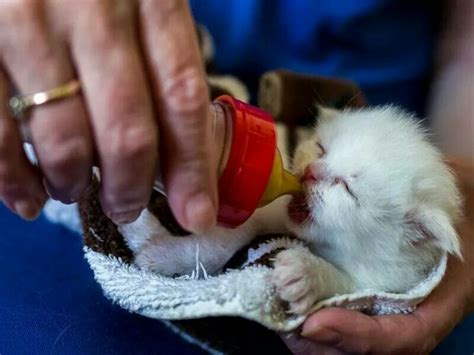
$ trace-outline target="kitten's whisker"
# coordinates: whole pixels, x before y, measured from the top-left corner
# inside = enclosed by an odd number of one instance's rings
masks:
[[[312,89],[314,94],[317,98],[318,99],[317,104],[322,106],[326,106],[327,104],[319,94],[317,89],[313,85]]]
[[[357,93],[353,95],[346,103],[344,108],[350,107],[349,106],[360,94],[361,93]]]
[[[318,115],[318,113],[314,107],[306,107],[306,109],[311,116],[317,117]]]

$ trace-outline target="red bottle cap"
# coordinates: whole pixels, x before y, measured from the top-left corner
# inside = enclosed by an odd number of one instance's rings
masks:
[[[233,228],[245,222],[255,211],[267,186],[273,166],[276,149],[276,129],[272,117],[267,113],[255,107],[226,95],[215,99],[219,102],[227,106],[232,115],[232,139],[228,162],[219,180],[219,207],[217,217],[218,224]]]

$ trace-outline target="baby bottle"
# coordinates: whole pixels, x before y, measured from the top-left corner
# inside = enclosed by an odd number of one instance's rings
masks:
[[[211,112],[215,145],[217,153],[219,178],[218,183],[218,189],[219,205],[217,213],[217,221],[219,225],[232,228],[242,224],[250,217],[257,208],[268,204],[278,197],[287,194],[293,194],[301,191],[301,185],[296,177],[284,169],[281,157],[276,144],[276,129],[274,121],[270,115],[258,108],[238,100],[230,96],[225,95],[219,97],[211,103]],[[154,186],[159,190],[163,190],[158,180]]]

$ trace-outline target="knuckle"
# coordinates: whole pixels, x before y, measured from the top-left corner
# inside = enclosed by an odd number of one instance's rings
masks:
[[[113,30],[108,26],[104,23],[98,21],[95,25],[94,32],[94,36],[91,40],[90,43],[95,49],[100,50],[105,52],[109,52],[115,49],[116,37]]]
[[[159,26],[163,26],[167,24],[169,19],[176,14],[181,13],[186,9],[186,2],[182,0],[163,0],[159,1],[149,0],[145,0],[141,2],[142,12],[151,15]]]
[[[190,178],[198,180],[204,178],[206,173],[206,169],[208,166],[207,162],[209,161],[208,151],[204,150],[201,146],[197,146],[196,144],[177,147],[174,152],[176,157],[180,160],[180,164],[182,167],[183,171],[187,171],[190,176]],[[198,142],[197,138],[193,138],[194,142]],[[193,181],[196,185],[199,181]]]
[[[165,15],[170,15],[183,8],[185,2],[181,0],[164,0],[159,2],[153,1],[146,1],[150,4],[156,4],[158,11],[162,12]]]
[[[150,109],[150,105],[147,100],[147,96],[144,92],[141,96],[139,90],[133,89],[137,87],[135,80],[127,77],[115,79],[106,92],[106,100],[108,104],[110,116],[112,118],[118,118],[123,122],[134,122],[138,117],[142,117],[151,114]]]
[[[9,9],[5,9],[0,5],[0,12],[5,12],[9,15],[4,18],[0,15],[0,45],[4,54],[6,62],[22,61],[34,54],[35,58],[35,63],[41,63],[53,60],[55,51],[54,46],[50,45],[49,35],[41,2],[29,0],[23,0],[21,1],[10,1],[11,4]]]
[[[205,107],[208,103],[208,89],[200,70],[197,68],[191,67],[178,72],[176,75],[172,75],[164,84],[163,93],[166,101],[165,104],[170,112],[176,114],[186,114],[193,113]]]
[[[115,129],[109,136],[106,158],[110,158],[116,161],[133,161],[138,159],[142,159],[151,155],[157,150],[157,136],[154,130],[141,126],[122,125],[122,127]]]
[[[127,28],[129,28],[133,20],[133,12],[130,8],[130,2],[126,1],[93,1],[88,3],[88,11],[84,11],[83,18],[81,27],[84,33],[94,33],[93,37],[88,36],[87,41],[95,47],[103,51],[112,50],[115,46],[123,32]]]
[[[22,22],[27,19],[31,17],[32,13],[34,13],[37,6],[37,2],[30,0],[16,0],[14,1],[4,1],[1,5],[2,9],[1,13],[5,15],[1,17],[9,20],[11,22],[16,22],[20,21]]]
[[[43,170],[51,170],[61,174],[75,172],[83,168],[83,164],[90,158],[90,148],[86,140],[82,137],[76,137],[56,142],[52,141],[46,142],[48,141],[43,142],[43,147],[42,152],[48,152],[39,158]]]
[[[38,28],[38,19],[41,13],[40,10],[40,4],[38,1],[30,0],[18,0],[14,1],[3,1],[0,5],[0,36],[3,46],[13,46],[20,39],[24,37],[26,33],[34,33],[33,28]]]
[[[75,29],[77,32],[77,38],[79,41],[78,45],[83,48],[90,50],[98,51],[101,50],[105,52],[110,51],[114,44],[116,36],[109,20],[109,16],[104,8],[104,2],[100,1],[88,2],[88,8],[82,13],[78,20],[78,24]],[[94,33],[93,36],[86,35],[89,33]]]

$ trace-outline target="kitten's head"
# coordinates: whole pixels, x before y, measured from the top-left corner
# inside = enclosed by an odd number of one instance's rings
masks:
[[[460,213],[460,197],[453,177],[445,164],[439,151],[429,142],[423,129],[413,117],[394,107],[385,107],[352,111],[336,111],[323,109],[313,137],[299,145],[294,157],[293,168],[304,183],[306,194],[295,198],[289,203],[288,210],[297,231],[308,238],[354,238],[353,242],[359,242],[364,238],[377,238],[382,234],[401,243],[414,245],[428,243],[459,255],[458,238],[453,226]]]

